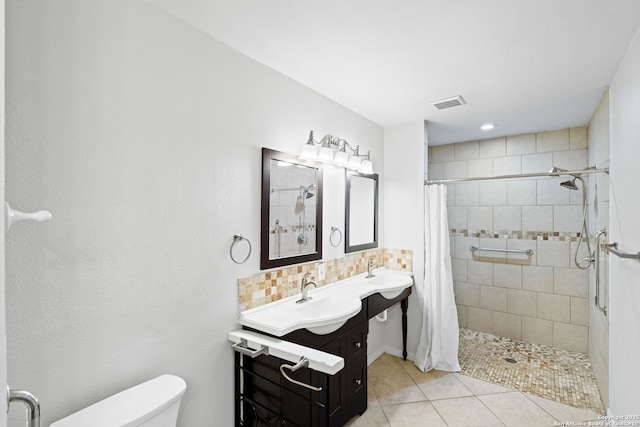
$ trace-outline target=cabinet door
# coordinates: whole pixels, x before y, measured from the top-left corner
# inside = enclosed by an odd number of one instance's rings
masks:
[[[346,385],[344,380],[347,369],[343,369],[336,374],[328,376],[329,387],[328,388],[328,408],[329,416],[332,417],[344,410],[348,402],[347,398]],[[348,360],[346,355],[347,353],[345,335],[341,335],[336,339],[328,343],[320,349],[321,350],[341,357],[345,359],[345,363]]]

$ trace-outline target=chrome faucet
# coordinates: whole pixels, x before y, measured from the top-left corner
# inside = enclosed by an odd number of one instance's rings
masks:
[[[368,261],[367,266],[367,276],[364,278],[371,278],[376,276],[372,273],[372,271],[375,265],[376,258],[373,256],[371,256]]]
[[[308,280],[312,273],[308,272],[302,277],[301,286],[301,294],[302,292],[301,299],[300,299],[295,302],[299,304],[306,302],[312,299],[312,297],[307,297],[308,288],[312,285],[312,286],[316,287],[318,286],[316,282]]]

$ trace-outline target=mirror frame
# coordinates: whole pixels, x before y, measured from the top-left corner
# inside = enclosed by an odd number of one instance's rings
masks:
[[[322,165],[320,164],[299,159],[298,156],[266,148],[262,148],[262,184],[261,207],[261,241],[260,268],[261,270],[318,260],[322,260],[322,226],[323,172]],[[269,227],[271,183],[270,175],[271,161],[272,159],[284,161],[304,166],[315,168],[317,172],[316,209],[316,231],[315,235],[316,247],[316,251],[312,253],[274,259],[269,259],[269,243],[270,231]]]
[[[365,174],[353,171],[346,170],[345,177],[346,186],[345,187],[345,253],[354,252],[378,247],[378,193],[379,189],[378,182],[378,174]],[[351,177],[356,176],[372,179],[374,182],[374,220],[373,241],[367,243],[356,245],[350,245],[350,231],[349,222],[351,208],[350,203]]]

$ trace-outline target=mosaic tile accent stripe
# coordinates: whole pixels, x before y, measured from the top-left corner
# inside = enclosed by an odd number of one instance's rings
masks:
[[[255,275],[238,279],[238,293],[239,311],[256,307],[294,295],[299,292],[299,288],[302,277],[308,272],[314,273],[319,263],[324,263],[326,267],[326,275],[324,280],[316,282],[321,286],[345,279],[366,272],[368,259],[373,256],[377,259],[378,265],[395,270],[413,271],[413,251],[401,249],[387,249],[379,248],[346,255],[338,259],[301,264],[281,268],[259,273]]]
[[[460,328],[459,359],[462,374],[548,399],[582,409],[590,410],[604,415],[604,407],[588,355],[550,347],[499,337],[489,334]],[[516,363],[509,363],[506,358],[512,359]]]
[[[508,230],[477,230],[455,229],[451,228],[450,233],[452,237],[467,237],[490,238],[512,239],[531,240],[544,240],[567,241],[576,241],[580,238],[581,234],[580,232],[566,232],[544,231],[530,231]]]

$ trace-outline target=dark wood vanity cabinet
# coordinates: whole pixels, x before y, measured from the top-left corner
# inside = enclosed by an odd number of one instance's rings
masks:
[[[345,363],[344,368],[333,376],[305,368],[286,373],[295,380],[317,387],[322,387],[322,391],[313,391],[290,382],[280,374],[280,365],[291,363],[272,356],[261,355],[253,359],[235,352],[236,374],[236,426],[290,426],[311,427],[342,426],[354,416],[364,413],[367,408],[367,348],[368,320],[398,302],[402,302],[403,319],[406,319],[406,304],[411,288],[407,288],[398,297],[389,300],[376,293],[363,300],[361,311],[335,332],[324,335],[317,335],[305,329],[298,330],[285,335],[281,339],[317,349],[342,357]],[[403,337],[406,337],[406,320],[403,323]],[[404,351],[406,355],[406,340],[404,340]]]

